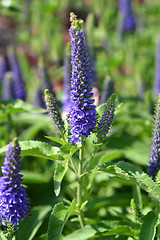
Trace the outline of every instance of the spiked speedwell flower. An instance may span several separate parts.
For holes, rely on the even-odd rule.
[[[63,134],[64,134],[65,129],[64,127],[64,123],[61,117],[57,104],[55,97],[55,96],[52,95],[48,90],[47,88],[45,91],[45,99],[47,110],[49,111],[49,115],[54,123],[55,124],[54,127],[55,127],[57,132]]]
[[[112,95],[108,101],[107,102],[102,118],[97,124],[97,137],[98,137],[100,141],[106,136],[112,124],[113,119],[115,110],[115,95]]]
[[[154,131],[152,147],[151,152],[150,160],[148,170],[149,170],[149,174],[154,180],[157,174],[160,169],[160,137],[160,96],[159,94],[157,101],[155,112],[155,120]]]
[[[21,184],[23,180],[22,177],[24,176],[20,174],[19,173],[21,169],[21,164],[20,160],[21,158],[20,153],[21,149],[18,143],[18,142],[17,138],[14,138],[10,143],[6,155],[4,163],[4,166],[1,167],[3,176],[0,179],[0,219],[2,222],[3,226],[7,227],[11,225],[11,226],[16,227],[18,226],[20,221],[24,219],[29,212],[30,207],[29,204],[25,189]]]
[[[85,39],[81,26],[82,20],[78,20],[75,14],[71,12],[70,18],[71,22],[71,26],[69,31],[71,38],[71,64],[72,66],[71,85],[70,108],[69,113],[70,128],[71,136],[71,141],[73,144],[77,144],[77,142],[81,142],[81,137],[85,138],[85,137],[89,136],[94,129],[97,121],[97,117],[96,112],[94,104],[93,106],[94,100],[90,98],[93,96],[91,84],[92,84],[92,80],[91,65],[89,60],[89,56]]]

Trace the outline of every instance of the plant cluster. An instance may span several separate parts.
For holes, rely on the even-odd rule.
[[[160,120],[159,67],[159,41],[157,46],[156,67],[154,94],[157,99],[155,104],[154,123],[152,128],[153,103],[151,99],[151,93],[140,89],[137,95],[133,97],[123,94],[130,89],[136,91],[128,86],[123,92],[123,83],[118,83],[122,92],[117,89],[116,77],[120,74],[120,80],[123,76],[128,80],[134,70],[137,83],[141,83],[140,76],[146,69],[147,63],[141,64],[141,56],[136,57],[138,61],[134,63],[136,52],[146,54],[146,50],[141,46],[138,52],[137,48],[141,35],[138,31],[138,21],[131,0],[120,0],[118,9],[120,20],[118,26],[119,42],[112,42],[118,51],[114,56],[111,48],[98,30],[104,30],[104,16],[100,18],[100,10],[104,11],[105,7],[104,1],[102,0],[98,6],[95,0],[93,5],[99,25],[95,31],[91,32],[94,17],[90,13],[85,22],[77,17],[72,11],[70,15],[69,42],[65,50],[64,75],[64,92],[58,93],[57,85],[52,85],[50,70],[57,71],[48,68],[46,38],[47,27],[39,25],[44,31],[41,36],[44,49],[42,55],[36,63],[38,84],[36,94],[32,94],[35,84],[30,82],[31,86],[25,82],[20,63],[24,63],[23,56],[17,57],[16,51],[9,49],[0,60],[1,101],[0,106],[0,130],[1,134],[0,143],[0,154],[5,160],[1,161],[0,192],[0,240],[73,240],[103,239],[118,240],[156,240],[160,239],[159,219],[160,215],[160,156],[159,152],[160,140]],[[45,4],[44,12],[55,13],[58,8],[58,0],[54,4]],[[96,41],[93,48],[92,36],[95,40],[99,33],[102,38],[103,49],[99,49]],[[108,14],[108,18],[115,16],[112,8]],[[113,76],[106,75],[109,71],[113,72]],[[40,6],[34,0],[33,6]],[[113,22],[108,31],[112,32]],[[111,1],[108,6],[116,6]],[[151,133],[153,127],[153,138],[151,141]],[[42,48],[37,45],[37,52]],[[59,54],[54,53],[55,60]],[[105,79],[99,83],[98,78]],[[115,35],[110,34],[113,41]],[[96,61],[96,53],[100,51]],[[49,24],[44,16],[44,22]],[[124,57],[120,54],[123,49]],[[109,69],[105,70],[106,63]],[[128,53],[131,58],[126,58]],[[141,0],[136,4],[142,4]],[[147,160],[150,153],[150,161]],[[95,66],[98,73],[96,76]]]

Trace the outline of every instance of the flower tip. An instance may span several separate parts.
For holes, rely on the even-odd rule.
[[[82,26],[83,28],[83,22],[85,22],[81,19],[77,19],[77,17],[72,11],[70,14],[70,20],[72,24],[72,26],[74,30],[79,30]]]
[[[72,22],[76,20],[77,18],[77,17],[72,11],[70,14],[70,21]]]
[[[49,95],[49,91],[50,90],[46,89],[44,91],[45,96]]]
[[[15,136],[12,141],[13,146],[16,147],[19,145],[18,140],[17,136],[16,138]]]

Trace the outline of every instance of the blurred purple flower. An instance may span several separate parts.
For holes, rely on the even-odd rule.
[[[36,107],[45,108],[46,106],[45,107],[44,96],[44,91],[40,88],[36,88],[35,92],[34,103],[35,108]]]
[[[9,72],[4,75],[3,88],[3,100],[16,99],[14,91],[14,86],[12,74],[13,73]]]
[[[155,83],[154,92],[156,97],[159,95],[160,91],[160,38],[159,38],[157,43],[157,47],[156,60],[156,64],[155,79]]]
[[[97,117],[94,103],[94,99],[90,99],[93,95],[91,86],[92,82],[91,63],[90,65],[89,55],[84,34],[81,27],[82,20],[78,20],[75,14],[71,13],[70,17],[71,21],[71,26],[69,31],[71,38],[71,63],[72,67],[71,84],[71,91],[70,102],[69,117],[71,137],[71,142],[75,144],[82,141],[81,137],[85,138],[90,135],[95,128],[97,120]]]
[[[121,19],[119,27],[119,31],[121,36],[123,36],[124,33],[133,32],[135,31],[136,27],[136,18],[133,11],[132,6],[132,0],[120,0],[119,3],[119,10],[121,15]]]
[[[71,71],[70,54],[68,49],[68,45],[67,48],[65,52],[64,61],[64,93],[63,106],[63,110],[66,112],[68,112],[69,109],[70,99],[71,82]]]
[[[18,99],[20,99],[25,101],[26,99],[26,94],[24,81],[21,69],[19,64],[18,59],[14,51],[9,50],[7,55],[8,57],[8,59],[10,67],[10,71],[12,71],[13,77],[14,86],[15,96]]]
[[[0,60],[0,80],[3,81],[4,77],[4,76],[8,70],[8,68],[7,63],[5,57],[2,57],[1,55]]]
[[[99,104],[101,105],[102,104],[106,102],[109,97],[113,94],[114,90],[114,83],[113,79],[106,79],[104,89],[100,98]]]

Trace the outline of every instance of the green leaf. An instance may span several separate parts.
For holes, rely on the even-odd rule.
[[[19,141],[19,142],[21,149],[21,155],[24,156],[34,156],[46,158],[51,160],[55,161],[58,155],[57,153],[58,153],[59,148],[57,147],[55,147],[49,144],[44,142],[38,141],[28,140],[30,141]],[[0,149],[0,155],[4,155],[8,149],[8,145],[7,145]]]
[[[76,231],[63,238],[63,240],[87,240],[94,237],[103,236],[124,235],[131,236],[136,236],[138,232],[136,231],[138,230],[134,230],[130,227],[125,225],[120,225],[122,224],[118,221],[103,221],[100,223],[91,225],[87,225],[83,228],[79,229]]]
[[[4,110],[9,113],[12,114],[23,112],[42,113],[46,112],[46,110],[41,108],[37,108],[30,104],[19,99],[15,100],[9,100],[1,102],[0,106],[0,110]]]
[[[34,183],[35,184],[40,184],[49,182],[51,178],[51,176],[47,174],[43,173],[34,172],[32,171],[22,170],[21,173],[23,176],[23,183],[26,184]]]
[[[140,231],[139,240],[153,240],[155,236],[156,232],[156,228],[158,221],[158,215],[157,215],[152,211],[151,211],[147,213],[148,214],[144,216],[142,226]]]
[[[61,182],[63,179],[68,169],[68,167],[69,157],[65,157],[65,158],[59,154],[57,161],[56,169],[54,173],[54,191],[56,196],[58,196],[60,192],[61,186]]]
[[[65,142],[61,139],[53,137],[45,136],[46,138],[54,142],[56,142],[62,145],[65,145]]]
[[[42,234],[42,235],[34,239],[37,240],[46,240],[47,238],[47,234]]]
[[[63,146],[60,149],[58,157],[57,156],[56,169],[54,175],[54,189],[56,196],[58,196],[60,192],[61,187],[61,183],[68,169],[68,164],[72,156],[79,148],[75,146],[71,147],[69,146],[71,145],[67,144]]]
[[[66,217],[66,221],[67,221],[71,214],[75,212],[76,206],[76,202],[74,198],[73,201],[72,201],[67,213]]]
[[[148,175],[138,168],[127,162],[119,161],[121,162],[115,163],[106,163],[100,166],[99,170],[113,174],[119,177],[129,181],[140,186],[141,188],[147,192],[153,197],[160,202],[160,188],[158,184],[151,179],[149,175]]]
[[[102,164],[106,162],[112,161],[116,159],[122,158],[124,156],[122,152],[119,150],[112,150],[108,151],[105,153],[103,155],[100,159],[100,163]]]
[[[144,165],[148,164],[148,160],[147,162],[148,157],[150,154],[150,145],[141,141],[134,141],[130,146],[126,147],[124,147],[126,148],[121,150],[121,151],[125,157],[125,158],[135,162],[136,163],[141,164],[139,165]]]
[[[75,205],[75,200],[73,200],[69,208],[67,207],[62,203],[60,203],[56,204],[51,213],[49,222],[47,236],[47,240],[60,240],[61,238],[62,232],[65,224],[70,215],[75,211],[76,203]]]
[[[47,206],[43,205],[45,206],[37,206],[31,209],[31,216],[28,216],[23,223],[22,221],[20,225],[19,232],[17,234],[17,240],[32,240],[35,235],[43,222],[43,221],[51,209],[51,206]]]

